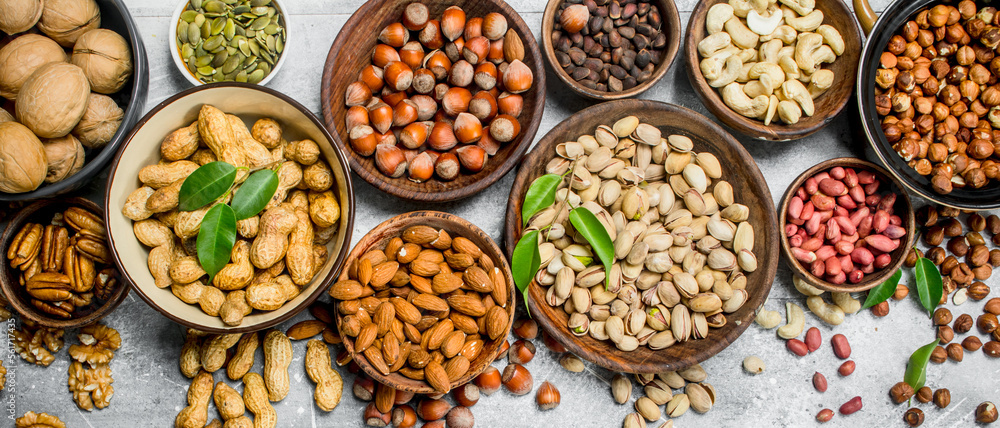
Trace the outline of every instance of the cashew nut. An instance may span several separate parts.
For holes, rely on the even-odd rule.
[[[831,48],[823,44],[823,37],[815,33],[806,33],[799,36],[795,49],[794,58],[798,66],[806,72],[811,74],[818,70],[822,63],[835,61],[836,57]]]
[[[822,69],[814,73],[807,89],[812,97],[813,99],[817,98],[827,91],[832,86],[834,78],[834,73],[832,70]]]
[[[843,37],[836,28],[830,25],[824,24],[816,29],[816,33],[821,35],[824,41],[833,51],[838,56],[843,55],[845,48],[845,43]]]
[[[763,14],[771,3],[767,0],[749,0],[748,2],[753,12],[757,12]]]
[[[821,296],[813,296],[808,298],[807,299],[807,305],[812,312],[819,318],[828,324],[835,326],[843,323],[845,315],[844,311],[836,305],[826,303]]]
[[[713,57],[703,59],[700,63],[700,68],[703,76],[706,80],[711,81],[717,79],[722,72],[725,61],[726,60]]]
[[[734,16],[734,17],[725,22],[725,29],[732,39],[733,44],[744,49],[755,49],[759,40],[759,36],[748,28],[739,18]]]
[[[709,57],[726,48],[732,45],[732,40],[730,34],[724,32],[720,32],[711,35],[705,38],[698,43],[698,48],[699,54],[703,57]]]
[[[749,75],[749,71],[755,63],[751,62],[752,63],[744,63],[744,64],[736,81],[740,83],[746,83],[750,81]]]
[[[782,86],[785,81],[785,74],[782,68],[777,63],[763,62],[757,62],[749,71],[748,77],[751,79],[759,79],[763,82],[769,83],[771,91],[772,91]],[[803,85],[802,90],[806,89]],[[771,95],[770,91],[767,95]]]
[[[751,31],[761,36],[770,35],[781,23],[784,18],[782,12],[776,6],[772,6],[762,11],[752,10],[748,13],[747,20],[747,24]]]
[[[816,296],[820,295],[824,293],[824,291],[820,289],[813,286],[797,275],[793,277],[793,284],[796,289],[802,294],[808,297],[811,296]]]
[[[759,39],[763,42],[769,41],[775,39],[780,40],[786,44],[790,44],[795,43],[798,33],[795,29],[788,25],[781,25],[768,35],[762,35]]]
[[[797,102],[801,107],[803,113],[807,116],[812,116],[814,112],[814,106],[813,99],[807,88],[799,80],[788,80],[781,84],[781,91],[786,99]],[[751,75],[753,74],[753,70],[751,70]]]
[[[752,49],[748,48],[749,49],[743,49],[737,54],[741,59],[745,63],[754,63],[758,61],[758,52],[756,49]]]
[[[774,95],[770,95],[769,100],[768,108],[765,117],[764,122],[765,126],[769,126],[773,119],[776,113],[778,104],[780,103],[779,99]]]
[[[844,293],[834,292],[832,295],[832,299],[835,305],[844,311],[845,314],[853,314],[858,312],[861,308],[861,302],[850,295],[850,293]]]
[[[781,3],[794,11],[800,15],[806,15],[812,12],[815,7],[815,0],[779,0]]]
[[[797,305],[790,302],[786,302],[786,324],[778,328],[777,332],[778,336],[784,339],[790,339],[798,337],[802,332],[804,328],[804,311]]]
[[[824,17],[823,12],[819,10],[815,10],[803,16],[797,16],[793,10],[785,8],[783,8],[785,22],[799,32],[811,32],[817,29],[822,24]]]
[[[712,35],[724,31],[724,27],[725,23],[734,16],[734,8],[728,4],[724,3],[719,3],[712,6],[708,11],[706,15],[706,26],[708,34]]]
[[[778,117],[785,123],[790,125],[796,123],[800,120],[802,112],[800,107],[795,101],[784,100],[779,102],[777,109]]]
[[[733,8],[735,16],[742,18],[746,18],[749,12],[752,8],[748,0],[729,0],[729,5]]]
[[[779,54],[779,58],[777,62],[785,73],[787,79],[798,79],[802,76],[799,68],[797,64],[794,60],[792,54],[787,55]]]
[[[731,55],[726,59],[724,67],[716,79],[710,81],[709,85],[715,88],[723,87],[732,83],[736,80],[743,66],[743,62],[738,55]]]
[[[749,97],[754,98],[761,95],[770,96],[773,94],[773,90],[770,85],[770,83],[766,83],[761,80],[751,80],[744,85],[743,90]],[[764,75],[763,78],[767,79],[768,75]]]
[[[771,329],[777,327],[781,320],[780,312],[768,310],[761,306],[755,319],[756,323],[762,327],[766,329]]]
[[[761,43],[758,52],[758,58],[760,62],[778,63],[781,51],[784,46],[783,42],[776,39]]]
[[[763,95],[752,99],[745,93],[739,83],[733,82],[723,88],[721,91],[722,98],[726,105],[738,113],[746,117],[753,118],[763,118],[766,112],[768,106],[769,98]]]

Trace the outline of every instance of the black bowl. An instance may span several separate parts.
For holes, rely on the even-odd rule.
[[[126,136],[142,114],[148,91],[148,63],[141,35],[123,0],[96,0],[101,12],[101,28],[108,29],[117,32],[129,41],[133,61],[133,75],[119,92],[110,96],[124,111],[122,123],[112,139],[105,147],[98,149],[86,149],[86,163],[82,169],[75,174],[57,183],[45,184],[31,192],[13,194],[0,192],[0,201],[24,201],[47,198],[68,193],[83,187],[104,169],[112,159]]]
[[[894,150],[882,131],[874,101],[875,93],[875,78],[880,56],[891,37],[896,34],[903,25],[923,9],[943,2],[939,0],[895,0],[879,17],[867,40],[859,62],[857,82],[857,100],[864,132],[880,163],[908,189],[925,198],[941,205],[970,210],[984,210],[1000,208],[1000,182],[994,181],[984,188],[976,189],[963,189],[955,188],[951,193],[944,195],[934,191],[929,178],[919,174],[912,168]],[[977,1],[978,5],[982,6],[983,1]]]

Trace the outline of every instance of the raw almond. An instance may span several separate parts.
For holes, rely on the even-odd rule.
[[[374,312],[373,318],[373,322],[377,327],[378,336],[381,337],[385,335],[389,332],[392,325],[392,322],[396,315],[395,306],[391,303],[387,301],[381,303]]]
[[[321,303],[310,305],[309,310],[310,314],[315,318],[327,324],[332,325],[334,324],[334,320],[327,306]]]
[[[424,367],[423,372],[425,381],[440,394],[446,394],[450,389],[450,382],[448,374],[443,366],[439,363],[431,361]]]
[[[441,229],[438,233],[438,235],[436,239],[430,243],[431,246],[439,250],[444,250],[450,248],[452,243],[452,238],[445,230]]]
[[[438,264],[443,263],[445,260],[443,253],[435,249],[424,249],[420,251],[416,260],[419,260],[431,262]]]
[[[470,361],[474,361],[478,357],[482,351],[485,344],[483,340],[477,339],[467,340],[460,352],[461,355],[465,357]]]
[[[289,328],[286,334],[292,340],[301,340],[315,336],[324,331],[327,327],[326,323],[318,320],[305,320],[295,324]]]
[[[425,293],[421,293],[414,297],[411,303],[418,308],[430,311],[448,311],[449,307],[448,302],[434,295]]]
[[[433,292],[432,283],[430,279],[421,276],[415,275],[410,275],[410,285],[417,291],[421,293],[425,293],[432,294]]]
[[[369,363],[374,368],[378,371],[384,375],[389,375],[389,368],[384,359],[380,350],[373,346],[367,348],[363,353]]]
[[[503,336],[506,332],[507,320],[508,320],[507,313],[499,306],[494,306],[487,312],[485,324],[487,334],[492,341]]]
[[[408,378],[419,381],[425,381],[425,371],[423,368],[419,369],[408,367],[403,367],[398,370],[399,373]],[[444,391],[443,393],[448,391]]]
[[[460,352],[465,343],[466,334],[461,331],[456,330],[447,335],[441,345],[440,349],[442,354],[447,358],[452,358]]]
[[[402,298],[398,297],[394,297],[388,300],[395,308],[395,316],[405,323],[410,324],[416,324],[420,321],[421,317],[419,309],[409,302]]]
[[[382,341],[381,351],[385,362],[390,365],[395,365],[400,355],[399,342],[394,335],[386,335]]]
[[[363,286],[358,281],[350,280],[343,280],[335,283],[330,289],[328,294],[333,298],[337,300],[351,300],[360,298],[363,292]]]
[[[460,354],[449,360],[445,366],[445,370],[449,380],[453,382],[458,380],[468,372],[470,365],[470,361],[465,357]]]
[[[409,263],[409,270],[412,274],[429,278],[434,276],[441,272],[441,269],[439,264],[435,262],[418,258]]]
[[[388,260],[385,254],[382,250],[370,250],[361,256],[358,260],[369,260],[372,266],[376,266]]]
[[[455,295],[448,297],[447,302],[451,308],[461,313],[474,317],[479,317],[486,314],[486,309],[482,301],[477,297],[466,295]]]
[[[343,342],[341,337],[338,332],[334,329],[330,328],[327,328],[322,331],[322,336],[324,341],[328,344],[334,345],[339,344]]]
[[[437,230],[429,226],[423,225],[416,225],[409,227],[403,231],[402,236],[403,241],[419,245],[429,244],[438,238],[439,234]]]
[[[362,327],[355,341],[355,352],[362,352],[371,346],[376,338],[378,329],[375,324],[371,323]]]
[[[366,259],[358,260],[357,274],[358,282],[364,286],[369,285],[373,274],[373,267],[370,260]]]
[[[419,254],[421,249],[419,245],[411,243],[406,243],[399,249],[396,255],[396,261],[402,264],[408,264],[416,259]]]
[[[462,287],[463,281],[460,276],[450,273],[439,273],[433,277],[431,286],[434,293],[437,294],[445,294],[450,293]]]
[[[427,350],[434,350],[439,348],[445,339],[454,329],[453,322],[448,319],[440,321],[424,334],[427,338]]]
[[[459,270],[464,270],[470,268],[475,262],[475,258],[468,254],[462,253],[453,252],[445,255],[445,260],[452,269]]]
[[[479,330],[476,319],[460,313],[458,312],[452,312],[449,316],[453,323],[455,328],[462,331],[467,334],[475,334],[479,332]]]
[[[399,263],[387,261],[374,266],[370,280],[370,285],[377,290],[384,288],[394,277],[399,267]],[[361,267],[359,267],[359,276],[360,274]]]
[[[478,266],[472,266],[463,272],[463,280],[468,287],[475,291],[483,293],[488,293],[492,291],[493,285],[488,273]]]
[[[409,354],[412,348],[412,344],[408,342],[403,342],[399,347],[398,356],[395,362],[390,366],[389,370],[394,373],[400,370],[407,362]]]
[[[388,260],[395,261],[399,261],[396,260],[399,250],[403,247],[404,243],[401,238],[397,237],[391,239],[384,250],[384,254],[386,255]]]
[[[470,240],[466,238],[462,237],[455,237],[452,241],[452,248],[457,252],[471,255],[473,258],[478,259],[482,254],[481,249],[477,246]]]
[[[500,269],[495,267],[494,269],[490,271],[490,276],[493,286],[490,293],[495,303],[499,306],[504,307],[507,305],[508,297],[508,289],[505,277],[503,273]]]

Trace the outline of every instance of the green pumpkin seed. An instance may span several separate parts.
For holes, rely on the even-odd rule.
[[[272,24],[267,25],[264,29],[264,33],[269,35],[273,35],[279,32],[279,28],[277,25],[272,23]]]
[[[257,62],[259,57],[255,56],[251,56],[247,58],[246,58],[243,63],[245,68],[247,68],[254,67],[256,62]]]
[[[227,18],[225,26],[223,30],[223,34],[226,40],[232,40],[235,35],[235,30],[236,26],[234,20]]]
[[[261,17],[261,18],[256,19],[251,26],[251,29],[258,31],[263,30],[269,23],[269,19],[265,17]]]
[[[186,10],[180,14],[180,19],[188,23],[194,22],[194,21],[198,14],[198,12],[193,10]]]
[[[213,51],[221,46],[225,40],[222,35],[215,35],[206,40],[203,46],[205,50],[209,51]]]
[[[236,35],[239,36],[246,37],[246,31],[244,27],[240,25],[238,25],[235,27],[236,31]]]
[[[250,12],[251,8],[249,5],[243,4],[235,7],[234,7],[232,12],[236,15],[240,15],[245,13]]]
[[[232,73],[239,66],[241,62],[239,57],[234,56],[226,60],[222,67],[222,72],[226,74]]]
[[[272,55],[266,51],[261,51],[260,57],[266,61],[267,62],[273,65],[274,64],[274,60]]]
[[[179,44],[184,44],[188,42],[188,32],[189,24],[182,22],[178,22],[176,30],[176,36]]]
[[[222,0],[228,5],[232,5],[237,3],[239,1],[237,0]]]
[[[276,39],[273,35],[269,35],[266,39],[266,45],[268,48],[268,52],[273,54],[275,50]]]
[[[262,70],[266,76],[267,75],[270,74],[271,70],[272,70],[271,67],[268,63],[264,62],[260,62],[259,64],[258,62],[257,68],[258,70]]]
[[[246,40],[240,39],[238,45],[238,49],[239,47],[240,52],[242,52],[244,56],[250,56],[251,54],[251,50],[250,45]]]
[[[251,28],[247,28],[246,31],[246,37],[251,38],[257,37],[256,36],[257,32]]]
[[[250,3],[251,6],[256,7],[266,6],[266,5],[270,4],[270,0],[251,0]]]
[[[193,72],[198,68],[197,64],[197,60],[195,56],[194,57],[193,55],[188,57],[186,62],[187,68]]]
[[[201,40],[201,29],[196,24],[192,23],[188,25],[187,37],[187,41],[193,44],[198,44]]]
[[[202,46],[200,44],[195,47],[195,55],[197,56],[201,56],[206,55],[209,53],[208,52],[204,50]]]
[[[199,26],[203,25],[207,18],[204,14],[198,13],[193,22],[195,24]]]
[[[214,56],[210,55],[203,55],[205,56],[201,56],[197,57],[197,61],[196,63],[199,68],[209,66],[214,58]]]
[[[215,0],[211,0],[204,4],[204,9],[206,12],[221,13],[226,10],[226,5],[221,1]]]
[[[182,58],[187,58],[193,55],[194,55],[194,48],[189,44],[186,43],[181,46],[180,52]]]
[[[237,82],[246,83],[248,80],[248,76],[246,72],[247,71],[241,71],[236,75],[235,80]]]
[[[211,22],[209,21],[205,21],[201,26],[200,30],[200,34],[201,38],[206,39],[211,36]]]
[[[251,10],[252,13],[258,16],[265,16],[267,13],[269,8],[265,7],[253,7]]]
[[[284,49],[286,30],[282,23],[282,18],[277,9],[271,6],[271,0],[190,0],[190,7],[183,12],[178,22],[176,39],[181,55],[190,71],[203,82],[224,81],[236,81],[258,83],[273,71],[273,66]]]
[[[190,6],[194,9],[198,9],[202,8],[203,1],[201,0],[191,0],[190,2]]]
[[[255,39],[250,39],[248,42],[249,48],[252,54],[256,56],[257,55],[259,55],[260,50],[260,46],[257,40]]]
[[[267,12],[267,16],[270,17],[274,17],[276,14],[276,9],[269,7]]]
[[[217,68],[222,66],[229,60],[230,56],[227,51],[223,50],[215,55],[212,62],[212,66]]]
[[[283,37],[279,37],[276,39],[275,46],[275,50],[279,55],[283,53],[284,44]]]
[[[261,70],[257,70],[253,72],[248,76],[248,83],[255,84],[257,84],[261,82],[265,76],[264,72]]]
[[[211,26],[211,35],[216,35],[221,34],[226,24],[227,19],[220,17],[214,19]]]
[[[213,68],[208,66],[203,66],[205,67],[199,67],[197,71],[201,74],[204,75],[208,76],[212,75],[216,73],[216,69]]]

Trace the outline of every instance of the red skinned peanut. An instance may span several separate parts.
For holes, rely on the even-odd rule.
[[[851,354],[851,348],[849,343],[846,337],[842,334],[837,334],[832,337],[831,342],[834,352],[837,357],[841,359],[848,359]]]

